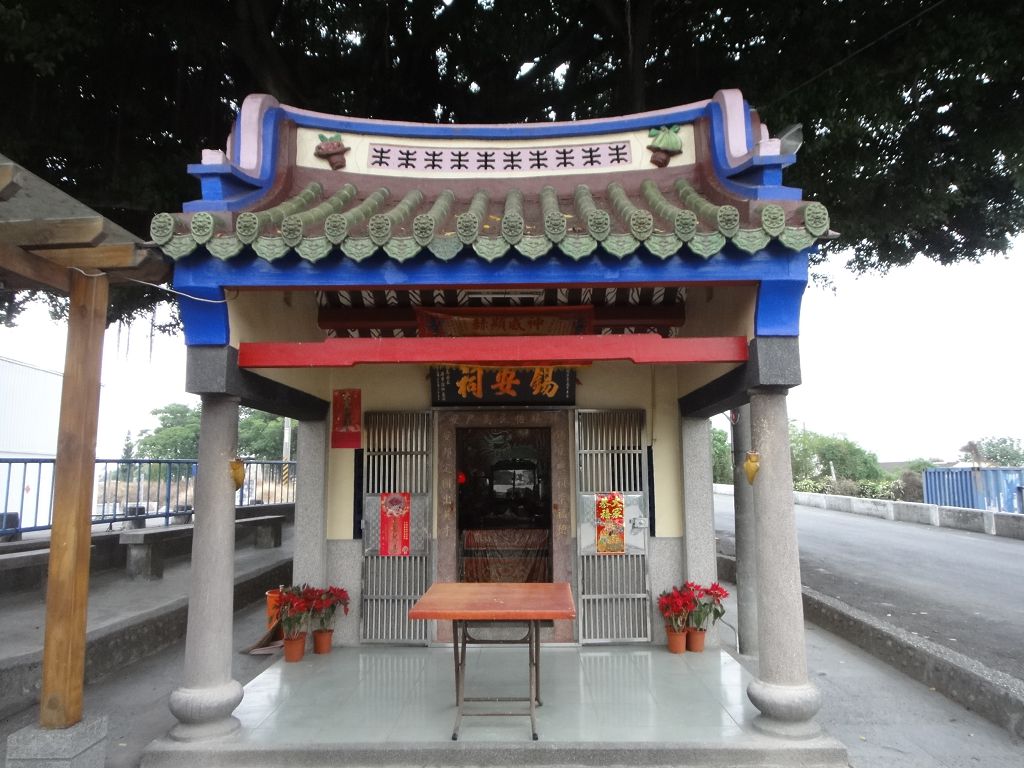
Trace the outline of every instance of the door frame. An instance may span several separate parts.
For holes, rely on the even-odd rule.
[[[573,577],[576,549],[572,518],[573,497],[576,473],[573,447],[574,409],[526,408],[503,409],[482,408],[473,410],[459,409],[436,409],[437,461],[437,540],[435,556],[435,581],[457,581],[457,532],[456,501],[457,497],[456,428],[549,428],[551,432],[551,492],[552,514],[551,542],[552,576],[554,582],[569,582],[575,588]],[[543,639],[556,642],[574,642],[575,622],[554,622],[554,635]]]

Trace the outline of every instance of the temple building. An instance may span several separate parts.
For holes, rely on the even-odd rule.
[[[785,393],[800,382],[799,319],[810,254],[830,233],[827,209],[782,182],[783,169],[796,160],[736,90],[724,90],[703,102],[618,118],[516,125],[440,125],[382,121],[314,113],[256,94],[245,99],[224,150],[208,150],[187,170],[201,182],[201,198],[152,220],[151,238],[172,260],[188,351],[187,390],[202,396],[202,426],[185,683],[171,699],[178,741],[200,740],[230,732],[243,689],[230,676],[234,487],[226,467],[236,452],[239,403],[299,420],[294,576],[296,583],[344,584],[353,596],[354,618],[336,633],[336,644],[426,645],[451,640],[446,626],[407,620],[407,610],[431,583],[442,581],[554,581],[571,583],[578,619],[544,628],[543,643],[658,644],[666,640],[655,598],[674,583],[716,581],[710,416],[735,410],[751,442],[754,545],[736,564],[757,577],[739,599],[757,600],[758,676],[748,691],[766,733],[786,737],[812,734],[819,697],[806,678]]]

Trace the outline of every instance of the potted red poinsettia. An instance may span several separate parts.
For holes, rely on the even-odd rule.
[[[310,615],[313,628],[314,653],[330,653],[333,641],[334,624],[338,608],[342,608],[346,616],[349,611],[349,594],[343,587],[329,586],[325,588],[307,588],[304,592],[304,596],[310,601]]]
[[[686,642],[688,651],[703,651],[705,638],[707,629],[724,616],[725,612],[723,600],[729,596],[728,591],[715,582],[708,587],[689,582],[684,586],[693,593],[695,607],[688,617],[689,629]]]
[[[310,601],[304,596],[302,587],[288,587],[281,592],[278,604],[278,617],[283,635],[284,657],[287,662],[294,662],[303,659],[306,642],[306,634],[311,606]]]
[[[686,649],[686,642],[688,618],[691,612],[697,607],[692,591],[674,585],[671,590],[663,592],[659,597],[658,602],[659,611],[665,620],[665,625],[669,651],[673,653],[683,653]]]

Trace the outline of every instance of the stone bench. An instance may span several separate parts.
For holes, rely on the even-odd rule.
[[[26,550],[8,552],[0,555],[0,572],[24,569],[42,566],[47,566],[49,558],[50,548],[35,548]]]
[[[194,524],[182,524],[158,527],[131,529],[126,529],[120,533],[119,543],[127,547],[126,560],[126,573],[129,578],[159,579],[163,577],[164,563],[163,545],[170,541],[193,536]],[[286,515],[268,515],[236,519],[236,527],[255,528],[255,548],[267,548],[280,547],[282,542],[282,526],[286,519]]]
[[[236,519],[236,527],[254,527],[256,532],[255,547],[259,549],[280,547],[282,543],[282,528],[286,515],[267,515]]]
[[[34,548],[0,553],[0,573],[4,574],[3,579],[6,590],[38,589],[45,594],[49,566],[50,548]],[[90,553],[96,549],[93,544],[90,548]]]
[[[161,579],[163,575],[164,556],[161,545],[169,540],[192,536],[193,524],[185,525],[173,525],[156,528],[148,528],[126,529],[120,533],[119,543],[127,546],[126,565],[126,573],[129,578]]]

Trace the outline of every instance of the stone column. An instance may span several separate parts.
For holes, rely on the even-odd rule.
[[[748,697],[761,713],[753,722],[760,730],[776,735],[801,738],[817,735],[820,730],[812,718],[820,707],[820,692],[809,682],[807,673],[799,559],[793,497],[792,474],[785,389],[765,389],[751,393],[751,447],[760,454],[760,468],[753,485],[756,514],[759,675],[748,687]]]
[[[325,491],[327,444],[327,421],[300,421],[298,426],[293,575],[293,582],[297,584],[308,583],[315,586],[327,586],[326,538]]]
[[[740,653],[746,655],[756,655],[758,651],[757,634],[757,603],[756,560],[757,554],[753,491],[753,486],[748,482],[743,466],[747,453],[751,448],[750,419],[750,405],[746,404],[735,411],[732,427],[734,470],[734,501],[738,639]]]
[[[710,419],[682,418],[682,459],[684,522],[684,562],[686,580],[707,585],[717,580],[717,560],[714,519],[713,470],[710,423]]]
[[[231,714],[243,698],[242,686],[232,678],[232,638],[234,581],[235,489],[230,463],[236,457],[239,398],[220,394],[204,394],[202,400],[191,577],[185,656],[184,685],[171,693],[170,710],[180,722],[170,731],[171,738],[182,741],[195,741],[219,737],[234,732],[241,724]]]

